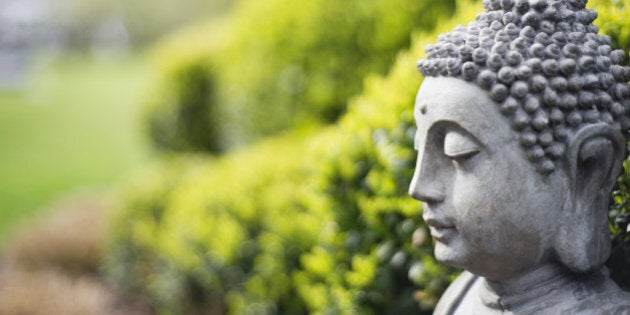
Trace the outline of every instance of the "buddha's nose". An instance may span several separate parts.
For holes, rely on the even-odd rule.
[[[445,196],[442,182],[437,174],[437,170],[439,166],[432,163],[430,158],[426,159],[419,153],[412,180],[409,187],[409,195],[415,199],[429,204],[438,203],[444,200]]]

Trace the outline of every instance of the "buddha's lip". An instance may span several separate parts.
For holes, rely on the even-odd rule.
[[[424,219],[428,226],[438,230],[443,229],[453,229],[456,227],[455,226],[444,219],[440,219],[431,217],[425,217]]]
[[[437,241],[444,243],[446,243],[455,235],[457,231],[455,227],[445,227],[437,228],[430,225],[429,227],[431,236]]]
[[[454,224],[449,221],[446,217],[436,216],[434,212],[428,212],[428,211],[424,213],[424,219],[429,227],[431,236],[437,241],[444,243],[447,243],[456,233],[456,228]]]

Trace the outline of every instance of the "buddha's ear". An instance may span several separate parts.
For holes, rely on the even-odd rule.
[[[610,242],[608,224],[608,206],[612,189],[621,169],[625,153],[625,141],[621,133],[609,125],[604,123],[586,126],[579,130],[571,140],[566,154],[567,178],[570,190],[563,214],[564,222],[560,223],[560,230],[555,248],[560,260],[571,269],[576,272],[586,272],[601,267],[610,254]]]

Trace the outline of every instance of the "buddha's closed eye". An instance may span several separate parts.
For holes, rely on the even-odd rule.
[[[468,135],[460,131],[455,130],[451,130],[445,135],[444,142],[444,154],[451,159],[458,161],[463,161],[473,157],[480,152],[481,148],[479,144],[473,139]]]

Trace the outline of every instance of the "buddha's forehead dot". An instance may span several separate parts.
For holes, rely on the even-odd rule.
[[[428,109],[427,110],[427,106],[426,104],[422,104],[420,107],[420,113],[424,115],[426,114]]]

